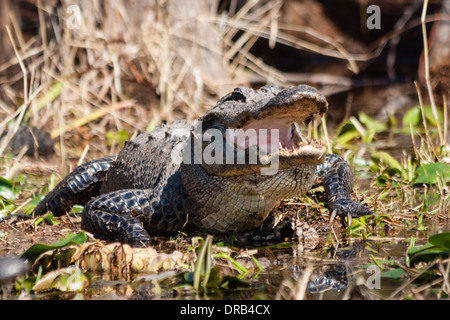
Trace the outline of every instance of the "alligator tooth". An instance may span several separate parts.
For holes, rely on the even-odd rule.
[[[319,159],[321,159],[324,155],[326,152],[326,150],[324,149],[321,154],[318,158]]]
[[[303,143],[308,144],[308,140],[304,138],[300,133],[299,136]]]
[[[308,145],[308,141],[302,136],[300,128],[298,124],[294,122],[295,123],[292,123],[290,128],[291,132],[292,139],[294,146],[293,145],[294,149],[296,146],[297,148],[301,146],[301,143]]]

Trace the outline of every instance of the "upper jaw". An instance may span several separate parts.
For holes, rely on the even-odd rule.
[[[231,101],[220,99],[216,106],[204,114],[199,120],[204,123],[209,123],[217,121],[227,128],[241,128],[254,121],[269,117],[274,117],[289,116],[291,120],[295,119],[299,124],[308,123],[312,118],[314,114],[324,115],[329,107],[326,99],[317,89],[305,85],[301,85],[294,87],[289,87],[282,90],[275,86],[264,86],[257,90],[246,88],[240,88],[240,91],[245,93],[246,97],[245,101]]]
[[[268,118],[273,119],[285,119],[287,123],[291,123],[294,121],[301,124],[308,124],[312,119],[315,114],[324,115],[327,111],[328,107],[328,103],[325,97],[316,89],[312,87],[304,85],[300,85],[296,87],[289,87],[281,91],[267,102],[263,107],[259,108],[257,115],[243,124],[244,125],[255,120]]]
[[[222,158],[230,160],[230,155],[226,154],[226,150],[232,150],[233,163],[223,163],[201,164],[207,171],[213,174],[227,176],[260,173],[261,169],[276,164],[277,169],[281,170],[300,165],[319,165],[325,161],[325,148],[321,142],[303,137],[300,129],[300,125],[309,123],[315,114],[323,115],[327,110],[328,105],[324,96],[314,88],[307,86],[290,87],[280,91],[261,105],[261,100],[256,110],[250,106],[247,111],[231,119],[217,119],[213,122],[224,131],[223,139],[224,145]],[[252,163],[251,159],[256,157],[257,161]]]

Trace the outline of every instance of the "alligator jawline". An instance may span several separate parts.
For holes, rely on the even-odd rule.
[[[228,129],[226,135],[226,139],[230,142],[234,144],[236,153],[240,149],[247,149],[256,146],[259,155],[261,155],[261,162],[266,163],[276,158],[288,160],[294,165],[305,164],[313,164],[317,165],[323,162],[326,151],[321,141],[315,139],[309,140],[301,134],[299,123],[309,122],[313,115],[312,113],[303,113],[300,118],[297,112],[292,112],[288,114],[267,117],[247,122],[241,129],[235,128]],[[294,118],[296,121],[292,122]]]

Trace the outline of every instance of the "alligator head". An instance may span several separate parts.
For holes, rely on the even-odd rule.
[[[308,124],[315,114],[323,115],[327,110],[328,104],[325,97],[315,88],[304,85],[282,89],[274,85],[269,85],[256,90],[244,87],[240,87],[220,99],[214,108],[208,111],[194,126],[194,139],[201,140],[194,149],[195,159],[205,170],[214,175],[227,176],[232,176],[256,173],[262,173],[261,168],[269,168],[275,164],[275,171],[305,164],[317,165],[323,163],[325,156],[325,149],[322,143],[314,140],[309,141],[302,136],[300,125]]]

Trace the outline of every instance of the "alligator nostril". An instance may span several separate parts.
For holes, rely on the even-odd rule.
[[[247,102],[246,101],[246,99],[241,89],[237,88],[233,91],[232,95],[232,99],[235,101]]]

